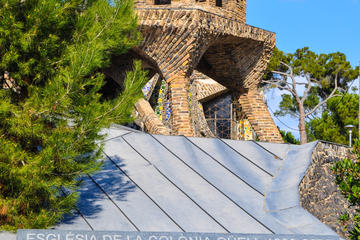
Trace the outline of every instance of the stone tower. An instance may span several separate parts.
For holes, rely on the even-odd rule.
[[[238,131],[239,117],[248,121],[258,140],[276,142],[282,142],[281,136],[269,113],[261,95],[258,91],[258,86],[271,55],[272,50],[275,45],[275,34],[246,24],[246,0],[143,0],[136,2],[136,10],[138,15],[140,30],[143,36],[143,41],[141,45],[135,48],[126,56],[121,56],[113,59],[113,65],[104,72],[116,81],[121,82],[123,78],[125,69],[131,66],[132,59],[142,59],[144,68],[149,70],[149,78],[156,76],[148,84],[148,99],[150,103],[144,101],[136,106],[146,130],[152,133],[192,136],[220,136],[213,131],[224,129],[230,133],[228,138],[239,139]],[[216,102],[207,104],[206,102],[226,95],[223,101],[221,107],[230,103],[228,113],[222,114]],[[202,109],[210,104],[209,110]]]

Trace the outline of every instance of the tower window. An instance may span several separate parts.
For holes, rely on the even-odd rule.
[[[222,0],[216,0],[216,6],[221,7],[222,7]]]
[[[218,97],[207,102],[203,103],[204,114],[208,125],[211,131],[218,137],[222,138],[231,139],[232,109],[231,105],[232,101],[231,94],[227,94]]]
[[[155,0],[155,5],[162,5],[171,4],[171,0]]]

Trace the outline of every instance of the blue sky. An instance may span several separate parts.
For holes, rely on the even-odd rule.
[[[320,53],[342,52],[346,54],[347,58],[353,66],[358,65],[360,60],[360,0],[247,0],[247,23],[251,25],[275,32],[277,35],[277,47],[284,52],[293,52],[297,49],[307,46],[313,51]],[[288,117],[282,117],[279,119],[291,128],[289,128],[274,117],[275,123],[282,129],[292,132],[295,136],[299,136],[297,129],[298,120]],[[270,108],[274,111],[277,109],[283,93],[278,90],[272,90],[267,92],[267,98]]]
[[[247,0],[247,24],[263,28],[277,33],[277,44],[278,48],[286,52],[293,52],[297,49],[305,46],[309,46],[311,50],[320,53],[327,53],[340,51],[346,54],[353,66],[358,64],[360,60],[360,0]]]

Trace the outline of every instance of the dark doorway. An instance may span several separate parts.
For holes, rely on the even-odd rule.
[[[216,6],[221,7],[222,7],[222,0],[216,0]]]

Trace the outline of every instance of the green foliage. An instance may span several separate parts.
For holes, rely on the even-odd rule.
[[[342,193],[347,199],[351,205],[356,206],[357,213],[352,219],[348,213],[341,216],[339,220],[345,225],[345,229],[349,230],[349,238],[351,239],[358,240],[360,237],[360,183],[360,168],[359,164],[360,154],[360,141],[356,139],[354,147],[354,151],[357,156],[357,161],[349,159],[345,159],[341,161],[337,162],[332,166],[332,170],[336,177],[336,181]]]
[[[124,123],[130,121],[133,103],[141,96],[141,88],[146,80],[146,74],[141,69],[140,63],[136,61],[133,72],[128,73],[125,81],[124,90],[121,94],[111,99],[102,98],[101,90],[105,83],[103,74],[99,70],[109,65],[111,56],[124,53],[139,42],[140,36],[137,31],[136,18],[131,0],[115,0],[111,5],[105,0],[84,1],[80,0],[0,0],[0,75],[9,70],[11,83],[7,86],[3,80],[0,85],[0,230],[15,230],[19,228],[45,228],[51,226],[73,207],[79,197],[76,191],[79,186],[81,177],[98,169],[101,148],[94,143],[104,138],[99,133],[100,129],[109,126],[110,122]],[[63,194],[64,188],[68,194]]]
[[[358,128],[357,130],[358,122],[358,94],[353,94],[347,93],[342,96],[335,97],[329,100],[326,104],[325,110],[322,112],[321,116],[315,118],[309,121],[307,125],[309,136],[314,139],[319,139],[339,143],[345,144],[349,144],[348,140],[349,130],[343,127],[349,124],[357,126],[352,130],[353,139],[358,138]]]
[[[295,138],[291,132],[287,132],[283,130],[282,130],[278,127],[279,130],[281,135],[284,142],[285,143],[295,144],[299,145],[300,143],[300,141]]]
[[[307,112],[317,105],[320,101],[328,96],[334,88],[336,74],[338,77],[338,85],[343,91],[347,89],[350,82],[357,78],[358,74],[358,68],[353,68],[350,63],[346,58],[345,54],[339,52],[327,54],[317,54],[311,51],[306,47],[301,49],[297,49],[295,53],[289,53],[287,54],[275,48],[264,78],[265,80],[282,78],[284,77],[271,71],[290,73],[288,68],[280,62],[282,62],[292,67],[294,76],[301,77],[305,77],[306,73],[311,78],[315,80],[313,85],[304,103],[305,112]],[[298,105],[293,95],[283,94],[280,109],[276,114],[283,116],[289,114],[293,116],[298,116]],[[302,97],[300,93],[299,95],[300,99]],[[304,87],[308,87],[306,83]]]
[[[293,117],[297,118],[298,116],[298,104],[297,104],[295,99],[292,95],[286,94],[282,94],[282,100],[280,103],[280,110],[275,112],[274,114],[277,116],[285,116],[289,114],[290,115]]]
[[[290,115],[295,118],[299,119],[299,127],[301,140],[302,144],[307,142],[308,134],[305,130],[306,121],[315,120],[306,125],[310,130],[309,140],[316,138],[326,140],[339,138],[338,142],[345,142],[344,136],[347,134],[334,134],[329,132],[335,132],[335,128],[325,128],[324,124],[316,123],[317,117],[319,113],[324,113],[323,117],[327,119],[335,120],[328,117],[329,112],[325,104],[328,99],[348,90],[350,82],[357,78],[359,69],[351,66],[343,53],[317,54],[311,51],[307,48],[298,49],[295,53],[286,54],[276,48],[270,61],[264,77],[264,83],[268,84],[272,87],[277,87],[291,94],[283,94],[280,104],[280,109],[273,114],[280,116]],[[336,123],[330,122],[326,125],[333,125]],[[320,132],[320,128],[328,133]]]
[[[350,220],[350,216],[349,213],[346,213],[342,214],[339,218],[340,222],[345,223],[349,221]]]
[[[337,72],[340,79],[339,86],[346,88],[348,83],[355,79],[358,75],[358,69],[354,69],[346,58],[346,55],[340,52],[325,54],[317,54],[314,52],[310,51],[308,47],[303,47],[305,48],[295,50],[295,53],[289,53],[287,54],[275,48],[273,52],[273,56],[268,66],[265,79],[277,78],[276,74],[270,72],[273,71],[287,72],[288,70],[285,66],[280,64],[280,62],[290,65],[293,69],[294,75],[299,76],[305,76],[305,74],[309,74],[313,78],[321,81],[321,87],[327,90],[334,86],[334,80]]]
[[[276,71],[285,72],[288,70],[286,66],[282,65],[281,62],[287,63],[291,60],[289,60],[289,56],[282,51],[276,47],[273,49],[272,56],[267,66],[267,68],[263,78],[267,80],[274,78],[274,73],[273,75],[272,71]]]

